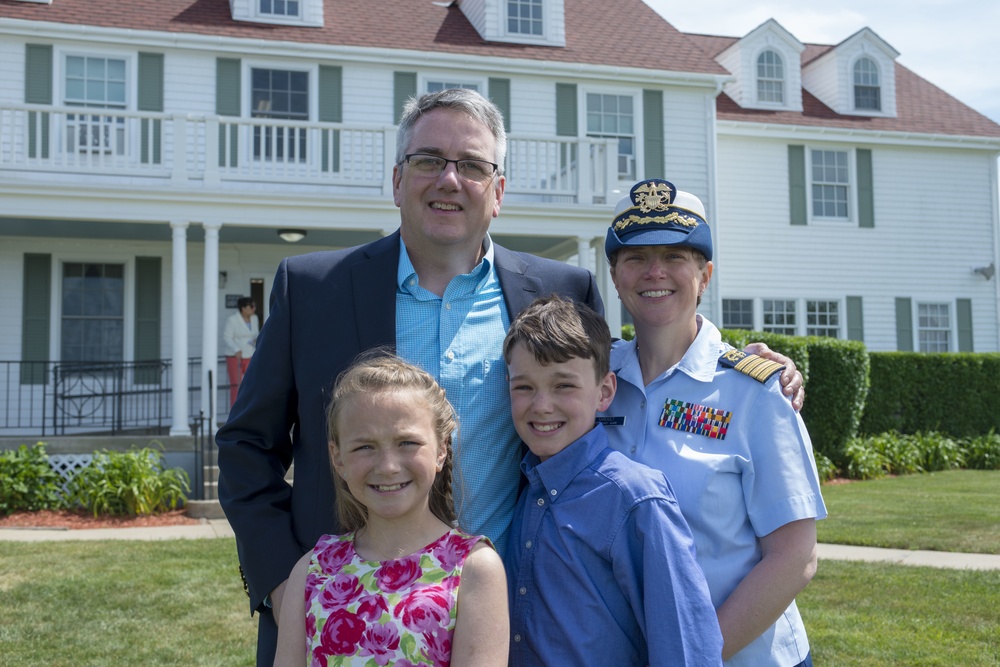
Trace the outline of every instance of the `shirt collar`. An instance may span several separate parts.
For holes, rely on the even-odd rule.
[[[566,488],[608,445],[607,437],[604,426],[598,422],[594,428],[564,449],[543,462],[532,451],[527,453],[521,463],[521,471],[531,480],[536,474],[549,496],[551,502],[559,499]]]
[[[400,249],[397,273],[397,289],[404,291],[408,291],[419,284],[419,277],[416,273],[401,235],[400,237]],[[478,278],[477,283],[485,279],[490,273],[494,264],[494,247],[488,232],[483,241],[484,256],[468,275]]]
[[[708,320],[701,315],[697,314],[699,329],[695,339],[682,358],[673,368],[698,381],[709,382],[713,379],[723,347],[719,330]],[[611,357],[611,369],[620,377],[636,386],[643,386],[642,375],[637,352],[637,339],[626,342],[619,342],[613,347]]]

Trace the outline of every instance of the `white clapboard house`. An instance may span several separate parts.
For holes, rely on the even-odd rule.
[[[398,113],[406,98],[445,86],[479,89],[503,109],[510,138],[505,204],[491,234],[505,246],[584,265],[597,274],[613,329],[622,321],[603,255],[603,242],[614,204],[638,178],[663,177],[704,199],[717,241],[717,272],[703,312],[724,326],[861,339],[873,350],[998,351],[998,126],[896,62],[897,52],[868,28],[835,45],[805,45],[772,20],[739,39],[680,33],[640,0],[42,0],[0,0],[0,303],[9,317],[0,340],[0,434],[45,434],[151,428],[182,435],[200,411],[224,421],[228,403],[219,332],[240,295],[253,296],[264,319],[274,270],[282,256],[373,241],[399,226],[390,187]]]

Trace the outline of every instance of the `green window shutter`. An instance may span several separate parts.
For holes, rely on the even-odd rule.
[[[318,93],[319,121],[324,122],[339,123],[343,120],[342,75],[342,66],[320,66],[318,77]],[[340,172],[340,153],[339,149],[340,131],[324,129],[321,133],[322,146],[321,165],[322,171]]]
[[[414,72],[394,72],[394,107],[396,111],[394,123],[398,124],[401,120],[404,106],[409,99],[417,97],[417,74]]]
[[[49,105],[53,104],[53,50],[51,45],[43,45],[27,44],[25,55],[25,103]],[[47,159],[49,155],[49,114],[32,111],[28,113],[28,157]]]
[[[662,91],[654,90],[643,90],[643,96],[644,140],[644,178],[665,178],[663,95]]]
[[[973,339],[972,306],[971,299],[963,298],[959,298],[956,303],[958,338],[958,351],[963,352],[974,352]]]
[[[136,257],[135,266],[135,318],[134,359],[136,363],[135,380],[137,384],[160,384],[159,363],[144,365],[144,361],[158,361],[160,357],[161,315],[161,259],[157,257]]]
[[[163,92],[164,62],[164,54],[139,52],[138,57],[138,76],[137,109],[141,111],[160,112],[164,110]],[[162,121],[158,119],[141,119],[140,126],[141,143],[140,158],[142,163],[161,164]]]
[[[871,149],[856,149],[858,189],[859,228],[871,228],[875,227],[874,214],[874,198]]]
[[[217,58],[216,63],[216,114],[222,116],[241,116],[241,59]],[[238,128],[235,124],[229,127],[230,132],[229,143],[230,154],[228,166],[237,166],[238,146]],[[220,128],[219,145],[219,166],[227,166],[225,149],[226,141],[224,130]]]
[[[577,86],[573,84],[556,83],[556,135],[578,137],[577,92]]]
[[[808,220],[807,203],[805,151],[804,146],[788,145],[788,154],[790,213],[790,225],[806,225]]]
[[[46,365],[49,360],[51,295],[51,256],[47,254],[24,254],[23,283],[21,361],[20,384],[48,384]]]
[[[847,336],[848,340],[864,341],[863,308],[862,296],[846,296],[847,332]]]
[[[505,131],[509,132],[511,128],[510,118],[511,110],[510,87],[510,79],[504,78],[494,78],[490,77],[488,81],[488,94],[493,103],[497,106],[503,115]]]
[[[912,304],[910,298],[895,298],[895,305],[896,317],[897,351],[908,351],[912,352],[914,350],[913,337]]]

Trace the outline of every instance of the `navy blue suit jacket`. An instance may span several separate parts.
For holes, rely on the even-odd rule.
[[[325,410],[334,380],[361,352],[380,346],[395,346],[396,280],[400,247],[398,233],[356,248],[294,256],[281,261],[273,284],[269,316],[260,333],[257,346],[227,423],[217,433],[220,472],[219,497],[236,537],[241,565],[246,578],[252,611],[257,610],[268,593],[288,576],[293,565],[322,535],[339,533],[334,511],[334,491],[328,454]],[[603,313],[603,305],[592,274],[584,269],[495,246],[495,267],[511,320],[536,297],[555,293],[584,303]],[[294,487],[282,479],[294,459]]]

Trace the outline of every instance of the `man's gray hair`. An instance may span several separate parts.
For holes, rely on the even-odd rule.
[[[405,105],[397,132],[396,164],[402,163],[411,144],[415,123],[425,114],[439,108],[458,110],[483,123],[493,134],[496,145],[494,160],[499,166],[498,173],[502,174],[507,147],[507,142],[502,113],[493,103],[474,90],[459,88],[451,88],[424,95],[418,98],[410,98]]]

